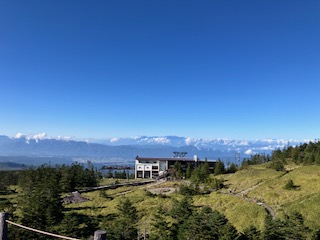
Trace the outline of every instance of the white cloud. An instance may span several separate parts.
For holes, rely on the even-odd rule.
[[[169,139],[165,137],[140,137],[142,138],[137,138],[134,140],[141,142],[148,143],[165,144],[170,144],[170,139]]]
[[[48,138],[47,134],[44,132],[33,136],[33,139],[41,140],[46,139]]]
[[[268,151],[276,149],[272,146],[266,146],[264,147],[257,148],[260,150],[264,150]]]
[[[253,149],[249,149],[244,152],[244,153],[248,155],[252,155],[256,153],[253,151],[251,150]]]
[[[52,139],[68,141],[72,139],[70,136],[65,136],[49,137],[45,132],[34,135],[25,135],[21,133],[17,133],[13,138],[17,139],[21,139],[25,138],[26,142],[26,143],[30,143],[30,140],[35,140],[37,143],[40,140],[48,139]]]
[[[195,139],[190,137],[186,137],[188,138],[185,138],[185,143],[188,145],[190,145],[195,142]]]
[[[170,141],[170,140],[164,137],[156,137],[154,138],[150,141],[157,143],[162,143],[160,144],[168,143],[169,145]]]
[[[73,137],[67,136],[59,136],[55,139],[59,140],[70,141],[72,138]]]
[[[114,138],[116,137],[112,138],[111,137],[110,142],[117,142],[121,139],[119,138]]]
[[[48,138],[46,133],[44,131],[43,133],[37,134],[33,136],[31,136],[27,138],[28,140],[33,139],[38,143],[39,140],[43,140]]]
[[[25,137],[22,133],[17,133],[15,137],[13,138],[19,139]]]
[[[238,144],[238,145],[243,146],[247,146],[250,144],[246,141],[240,141]]]

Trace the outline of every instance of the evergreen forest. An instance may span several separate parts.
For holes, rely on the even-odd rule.
[[[257,154],[243,160],[240,165],[234,163],[226,164],[218,159],[213,171],[209,171],[209,164],[205,162],[196,168],[190,166],[184,171],[177,161],[170,173],[170,180],[163,180],[144,186],[123,186],[118,188],[88,192],[82,194],[88,201],[73,204],[62,201],[64,197],[73,192],[103,185],[117,184],[132,181],[124,171],[103,177],[90,161],[87,165],[76,163],[69,165],[44,165],[19,171],[0,171],[0,207],[9,214],[9,220],[32,228],[80,239],[92,239],[95,230],[106,230],[108,239],[122,240],[129,239],[197,240],[202,239],[263,239],[267,240],[282,239],[320,239],[320,225],[317,220],[320,216],[320,208],[318,204],[320,200],[320,142],[315,141],[295,146],[288,146],[283,149],[274,150],[271,155]],[[44,235],[9,225],[9,239],[55,239]]]

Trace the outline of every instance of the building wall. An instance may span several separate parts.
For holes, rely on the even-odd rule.
[[[137,157],[135,161],[135,177],[138,178],[156,178],[169,169],[173,167],[176,162],[180,162],[183,171],[187,171],[186,170],[189,164],[190,165],[192,169],[196,167],[200,164],[202,164],[206,161],[199,161],[198,157],[195,154],[194,159],[182,158],[167,158],[169,159],[164,158],[160,159],[150,158],[151,159],[145,158],[141,158],[143,159]],[[208,161],[210,171],[213,171],[215,163],[217,162],[213,161]]]
[[[167,166],[167,161],[160,161],[160,162],[159,166],[160,164],[160,169],[158,170],[162,171],[166,171],[168,167]]]
[[[135,177],[138,178],[154,178],[158,176],[159,176],[160,162],[161,161],[140,161],[136,160],[135,173]]]

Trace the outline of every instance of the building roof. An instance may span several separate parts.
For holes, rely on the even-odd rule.
[[[137,156],[136,159],[136,160],[149,161],[181,161],[190,162],[194,162],[196,161],[192,158],[182,157],[163,158],[155,157],[141,157]]]

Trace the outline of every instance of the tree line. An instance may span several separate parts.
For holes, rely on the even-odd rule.
[[[93,165],[89,162],[86,167],[79,163],[75,163],[70,166],[66,165],[58,165],[54,166],[44,165],[35,168],[19,171],[18,184],[18,192],[17,203],[6,206],[11,214],[10,218],[15,221],[32,228],[39,229],[50,232],[71,235],[78,237],[87,237],[91,235],[98,226],[95,220],[82,214],[70,213],[66,212],[61,198],[62,194],[84,188],[97,186],[100,178],[100,173],[94,169]],[[9,226],[9,239],[21,239],[22,235],[25,239],[47,239],[45,236],[12,226]]]
[[[170,169],[170,174],[173,178],[178,179],[183,179],[181,178],[190,179],[194,181],[204,183],[210,174],[217,175],[228,173],[234,173],[238,170],[238,166],[234,163],[232,163],[227,167],[226,168],[224,162],[219,159],[218,160],[215,164],[212,173],[209,167],[209,163],[206,161],[202,162],[196,167],[195,168],[193,164],[188,164],[186,169],[187,170],[183,171],[182,166],[180,162],[176,161],[172,169]]]
[[[279,161],[285,163],[289,160],[292,160],[294,163],[299,164],[315,164],[319,165],[320,163],[320,141],[314,142],[311,141],[308,143],[301,144],[297,146],[288,146],[281,150],[279,149],[273,151],[272,158],[273,161]]]
[[[245,168],[250,165],[260,164],[264,163],[268,163],[268,167],[276,170],[277,171],[285,171],[285,165],[292,162],[296,164],[311,165],[313,164],[320,165],[320,141],[313,141],[315,142],[310,141],[309,143],[304,143],[296,146],[292,146],[288,145],[282,149],[273,150],[271,155],[259,154],[252,155],[251,158],[244,159],[241,165],[241,168]]]
[[[292,162],[296,164],[312,165],[313,164],[320,165],[320,140],[312,142],[311,140],[309,143],[304,143],[296,146],[292,146],[288,145],[282,149],[277,149],[272,151],[271,156],[267,154],[256,154],[248,158],[243,159],[241,166],[241,168],[245,168],[250,165],[260,164],[264,163],[268,163],[268,166],[278,171],[284,171],[284,165]]]

